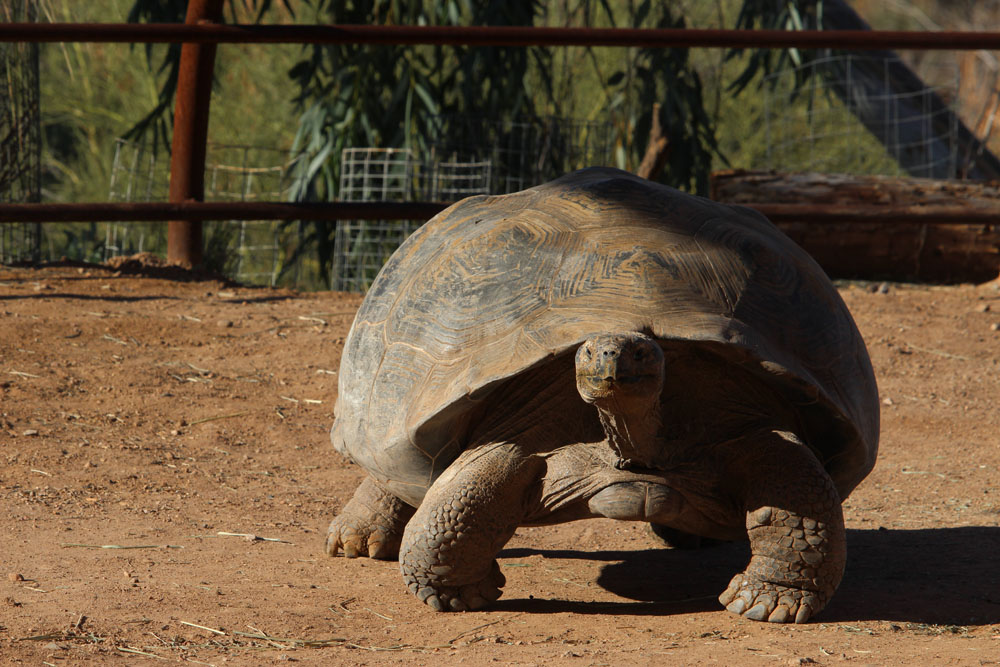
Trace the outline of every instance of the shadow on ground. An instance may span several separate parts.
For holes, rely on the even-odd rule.
[[[913,530],[848,530],[848,567],[837,595],[817,620],[824,622],[876,620],[906,623],[970,626],[1000,624],[1000,527],[963,527]],[[698,550],[595,551],[512,549],[501,552],[501,559],[537,555],[557,559],[586,559],[610,562],[602,568],[597,583],[608,591],[634,602],[605,602],[567,601],[551,599],[500,600],[495,608],[536,613],[634,614],[638,615],[694,613],[722,609],[715,597],[727,586],[731,576],[744,567],[750,555],[746,544],[726,544]]]

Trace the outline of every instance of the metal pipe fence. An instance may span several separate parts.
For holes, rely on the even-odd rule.
[[[187,46],[229,43],[345,43],[492,46],[579,46],[679,48],[832,48],[840,50],[1000,50],[1000,32],[826,31],[516,27],[392,26],[352,25],[227,25],[203,22],[179,24],[62,24],[0,23],[0,42],[183,43]],[[330,204],[257,202],[207,202],[190,200],[165,203],[106,202],[65,204],[0,204],[0,222],[184,221],[191,223],[208,220],[325,220],[358,219],[403,220],[428,219],[447,205],[435,202],[342,202]],[[996,224],[1000,211],[957,207],[827,206],[772,204],[754,207],[776,222],[789,221],[876,223],[899,222],[919,224]],[[178,98],[207,115],[207,88],[197,85],[198,76],[178,83]],[[183,255],[192,258],[200,257],[200,248],[191,247],[197,237],[183,235]],[[200,169],[196,161],[176,168],[179,173]],[[205,141],[195,131],[187,141]],[[222,0],[201,0],[206,6],[218,4]],[[186,198],[200,199],[194,187]],[[205,154],[195,146],[194,155]]]
[[[396,26],[348,25],[147,24],[85,23],[41,24],[29,23],[0,23],[0,42],[192,43],[248,43],[403,44],[485,46],[579,46],[673,48],[785,48],[856,50],[1000,50],[1000,31],[889,31],[859,30],[825,31],[811,30],[795,31],[773,30],[602,28],[494,26]]]
[[[402,201],[386,202],[287,203],[281,202],[161,202],[34,204],[0,204],[0,223],[29,222],[99,222],[166,221],[174,219],[199,220],[402,220],[429,219],[448,206],[449,202]],[[941,205],[927,206],[867,205],[854,206],[775,203],[771,204],[740,204],[758,211],[774,222],[808,222],[818,224],[843,223],[870,223],[951,224],[956,225],[983,224],[996,225],[1000,219],[1000,206],[970,207]]]

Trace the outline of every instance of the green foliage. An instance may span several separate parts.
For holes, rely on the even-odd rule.
[[[710,168],[728,165],[759,166],[766,156],[767,141],[762,124],[763,94],[752,86],[763,74],[812,56],[801,52],[761,51],[730,52],[725,59],[718,50],[562,47],[555,48],[347,45],[220,45],[209,130],[212,142],[278,147],[297,157],[294,198],[325,201],[338,196],[340,150],[347,147],[406,147],[419,157],[428,153],[435,123],[442,115],[460,114],[505,120],[558,117],[611,123],[615,133],[615,166],[636,169],[646,147],[654,102],[661,104],[661,123],[674,148],[661,180],[695,192],[706,193]],[[179,50],[165,45],[147,46],[69,44],[46,46],[43,58],[43,108],[45,115],[47,200],[104,200],[107,196],[114,137],[127,134],[168,148]],[[376,25],[524,25],[668,27],[725,27],[734,21],[742,28],[809,28],[821,25],[823,0],[719,0],[715,3],[666,3],[649,0],[417,0],[301,0],[229,0],[225,20],[235,22],[350,23]],[[107,0],[97,3],[51,0],[55,21],[183,21],[187,0]],[[289,223],[278,226],[288,244],[282,260],[289,271],[307,261],[307,272],[326,281],[335,242],[333,223]],[[90,258],[102,248],[105,227],[76,225],[65,240]],[[144,236],[149,250],[158,251],[161,241],[151,227]],[[791,82],[793,93],[804,82]],[[813,105],[833,104],[817,98]]]
[[[539,106],[556,103],[550,87],[528,88],[532,66],[545,73],[550,67],[550,51],[539,48],[482,48],[409,45],[332,44],[306,46],[302,59],[288,72],[299,90],[296,100],[302,112],[292,151],[299,156],[293,197],[298,200],[329,200],[336,199],[342,150],[349,147],[383,147],[410,148],[417,154],[428,155],[435,122],[443,115],[460,113],[478,115],[500,120],[532,115]],[[531,25],[542,6],[537,0],[445,0],[438,2],[410,2],[403,0],[360,0],[348,3],[331,0],[316,0],[311,3],[316,23],[388,25]],[[333,258],[336,223],[319,221],[310,224],[307,240],[316,243],[324,280]]]
[[[663,179],[672,185],[704,195],[708,195],[710,170],[714,153],[725,160],[719,151],[714,124],[705,108],[701,78],[696,70],[690,66],[687,49],[641,49],[638,54],[634,66],[636,73],[635,90],[641,112],[634,124],[633,134],[638,138],[649,136],[654,102],[661,104],[661,126],[671,145],[669,160],[664,170]],[[687,23],[680,17],[673,17],[665,5],[658,2],[660,15],[652,27],[661,28],[685,28]],[[640,6],[634,18],[637,27],[650,12],[650,0],[645,0]]]
[[[361,146],[410,148],[417,152],[428,152],[434,119],[442,114],[465,113],[500,119],[532,114],[538,105],[553,101],[550,90],[531,90],[525,86],[532,62],[542,71],[548,70],[549,52],[539,48],[482,48],[404,45],[333,44],[307,46],[302,59],[288,72],[299,90],[296,100],[302,111],[293,150],[307,155],[295,180],[303,184],[296,199],[334,199],[339,178],[339,155],[344,148]],[[364,0],[348,3],[326,0],[314,0],[317,23],[387,25],[531,25],[541,4],[535,0],[446,0],[439,2],[410,2],[403,0]]]
[[[736,29],[805,30],[815,30],[823,28],[823,0],[744,0],[736,20]],[[756,49],[751,51],[744,69],[729,87],[731,91],[740,92],[760,75],[768,75],[778,71],[798,68],[816,58],[817,52],[793,48],[780,50]],[[810,71],[796,69],[795,89],[805,85]],[[730,52],[730,58],[745,53],[741,48]]]

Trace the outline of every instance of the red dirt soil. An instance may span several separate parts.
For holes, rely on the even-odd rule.
[[[0,554],[0,664],[266,664],[285,661],[319,665],[497,663],[527,665],[724,664],[1000,665],[1000,294],[996,285],[951,287],[846,285],[840,288],[868,343],[879,380],[883,427],[879,464],[845,504],[849,563],[834,602],[813,622],[799,627],[745,621],[724,611],[715,599],[748,556],[744,545],[729,545],[693,552],[664,550],[642,525],[598,520],[519,531],[499,557],[508,581],[503,598],[488,612],[436,614],[406,592],[395,563],[324,556],[325,525],[351,496],[363,472],[334,453],[328,442],[342,344],[361,298],[353,295],[235,287],[218,282],[166,280],[181,275],[59,265],[42,269],[0,268],[0,528],[6,536]]]

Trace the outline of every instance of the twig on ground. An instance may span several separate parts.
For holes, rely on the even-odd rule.
[[[261,636],[260,638],[277,648],[282,649],[287,647],[278,643],[263,631],[248,624],[246,626],[255,632],[259,633]]]
[[[67,548],[74,548],[107,549],[159,549],[163,548],[170,549],[182,549],[185,547],[178,545],[105,545],[76,543],[61,543],[60,546]]]
[[[346,645],[347,639],[338,637],[326,639],[305,639],[281,637],[270,636],[258,630],[256,633],[247,633],[239,631],[233,631],[233,635],[239,636],[251,639],[258,639],[272,643],[279,642],[304,647],[320,647],[338,644],[342,644]],[[285,649],[288,647],[279,645],[279,648]]]
[[[48,472],[38,469],[30,469],[30,471],[52,477],[52,474]]]
[[[392,618],[377,612],[367,607],[364,607],[365,610],[381,618],[389,621],[393,621],[394,619]]]
[[[250,414],[249,410],[233,413],[214,416],[191,421],[189,424],[194,425],[213,421],[238,417],[244,416]]]
[[[8,374],[12,375],[29,378],[40,378],[41,376],[15,370],[11,370]]]
[[[150,657],[161,660],[166,660],[167,658],[151,653],[147,652],[131,647],[127,647],[115,646],[116,650],[127,653],[141,655],[146,657]]]
[[[508,619],[499,619],[473,627],[460,633],[447,641],[447,645],[451,645],[462,637],[482,629],[499,623]]]
[[[967,356],[955,354],[944,351],[920,347],[907,342],[903,342],[906,346],[914,350],[947,358],[968,361],[972,361],[973,359]]]
[[[278,538],[271,538],[258,536],[253,534],[226,532],[219,531],[216,535],[223,536],[228,536],[241,537],[253,541],[262,541],[292,544],[292,542]]]
[[[327,326],[328,322],[318,317],[298,316],[299,320],[315,322],[319,323],[323,326]]]
[[[225,636],[228,634],[225,631],[196,624],[185,621],[179,621],[181,624],[200,629],[208,631],[218,635]]]

